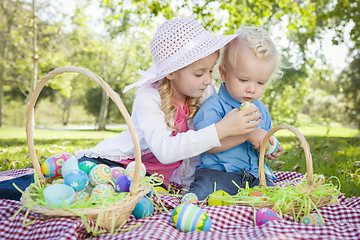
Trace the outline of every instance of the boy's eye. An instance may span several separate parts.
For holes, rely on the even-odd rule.
[[[239,81],[244,83],[248,81],[247,80],[241,79],[239,79]]]
[[[196,77],[200,77],[204,74],[195,74]]]
[[[265,85],[267,83],[263,82],[258,82],[259,85]]]

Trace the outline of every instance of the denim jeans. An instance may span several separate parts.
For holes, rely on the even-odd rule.
[[[196,170],[194,180],[191,184],[189,192],[195,193],[198,197],[199,200],[203,200],[210,194],[214,192],[214,186],[216,182],[216,190],[222,190],[232,195],[236,195],[239,191],[238,187],[245,188],[247,181],[250,188],[259,185],[259,178],[256,178],[251,174],[243,169],[239,172],[226,172],[212,169],[202,168]],[[267,186],[275,186],[273,182],[268,179],[266,179]],[[233,182],[234,181],[238,186],[236,186]]]

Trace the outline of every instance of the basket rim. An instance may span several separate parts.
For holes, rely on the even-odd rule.
[[[291,132],[299,139],[305,155],[307,174],[307,182],[308,186],[312,186],[313,184],[313,165],[312,156],[310,152],[310,147],[304,136],[302,134],[298,129],[291,125],[282,124],[274,127],[268,131],[263,140],[260,148],[259,163],[259,186],[262,187],[266,187],[266,180],[264,170],[264,165],[265,149],[268,142],[271,136],[276,132],[280,130],[287,130]]]
[[[61,74],[66,73],[79,73],[84,75],[100,85],[107,93],[109,96],[117,106],[125,120],[127,124],[132,137],[134,143],[135,155],[135,169],[132,182],[130,188],[130,194],[133,195],[138,191],[140,178],[141,151],[139,142],[134,125],[131,119],[130,115],[124,105],[118,93],[115,92],[101,77],[89,70],[84,68],[69,66],[71,67],[63,67],[57,68],[53,70],[46,75],[39,81],[30,98],[28,104],[26,115],[26,127],[27,143],[30,155],[31,160],[41,184],[45,184],[45,178],[40,166],[39,161],[36,154],[34,143],[34,138],[32,124],[32,120],[34,116],[34,107],[37,100],[41,91],[47,82],[54,77]]]

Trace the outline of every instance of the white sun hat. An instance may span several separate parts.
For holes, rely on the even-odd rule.
[[[227,35],[213,36],[198,22],[191,18],[178,18],[168,20],[160,25],[150,44],[150,50],[155,64],[145,71],[139,70],[140,77],[139,81],[129,85],[124,88],[124,93],[131,88],[153,83],[163,78],[169,74],[185,67],[213,53],[221,48],[237,36],[238,35]]]

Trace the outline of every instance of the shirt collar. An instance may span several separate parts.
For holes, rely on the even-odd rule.
[[[225,86],[225,82],[223,82],[220,87],[218,95],[222,99],[228,104],[234,108],[240,108],[241,103],[232,98],[228,92],[227,91]]]

